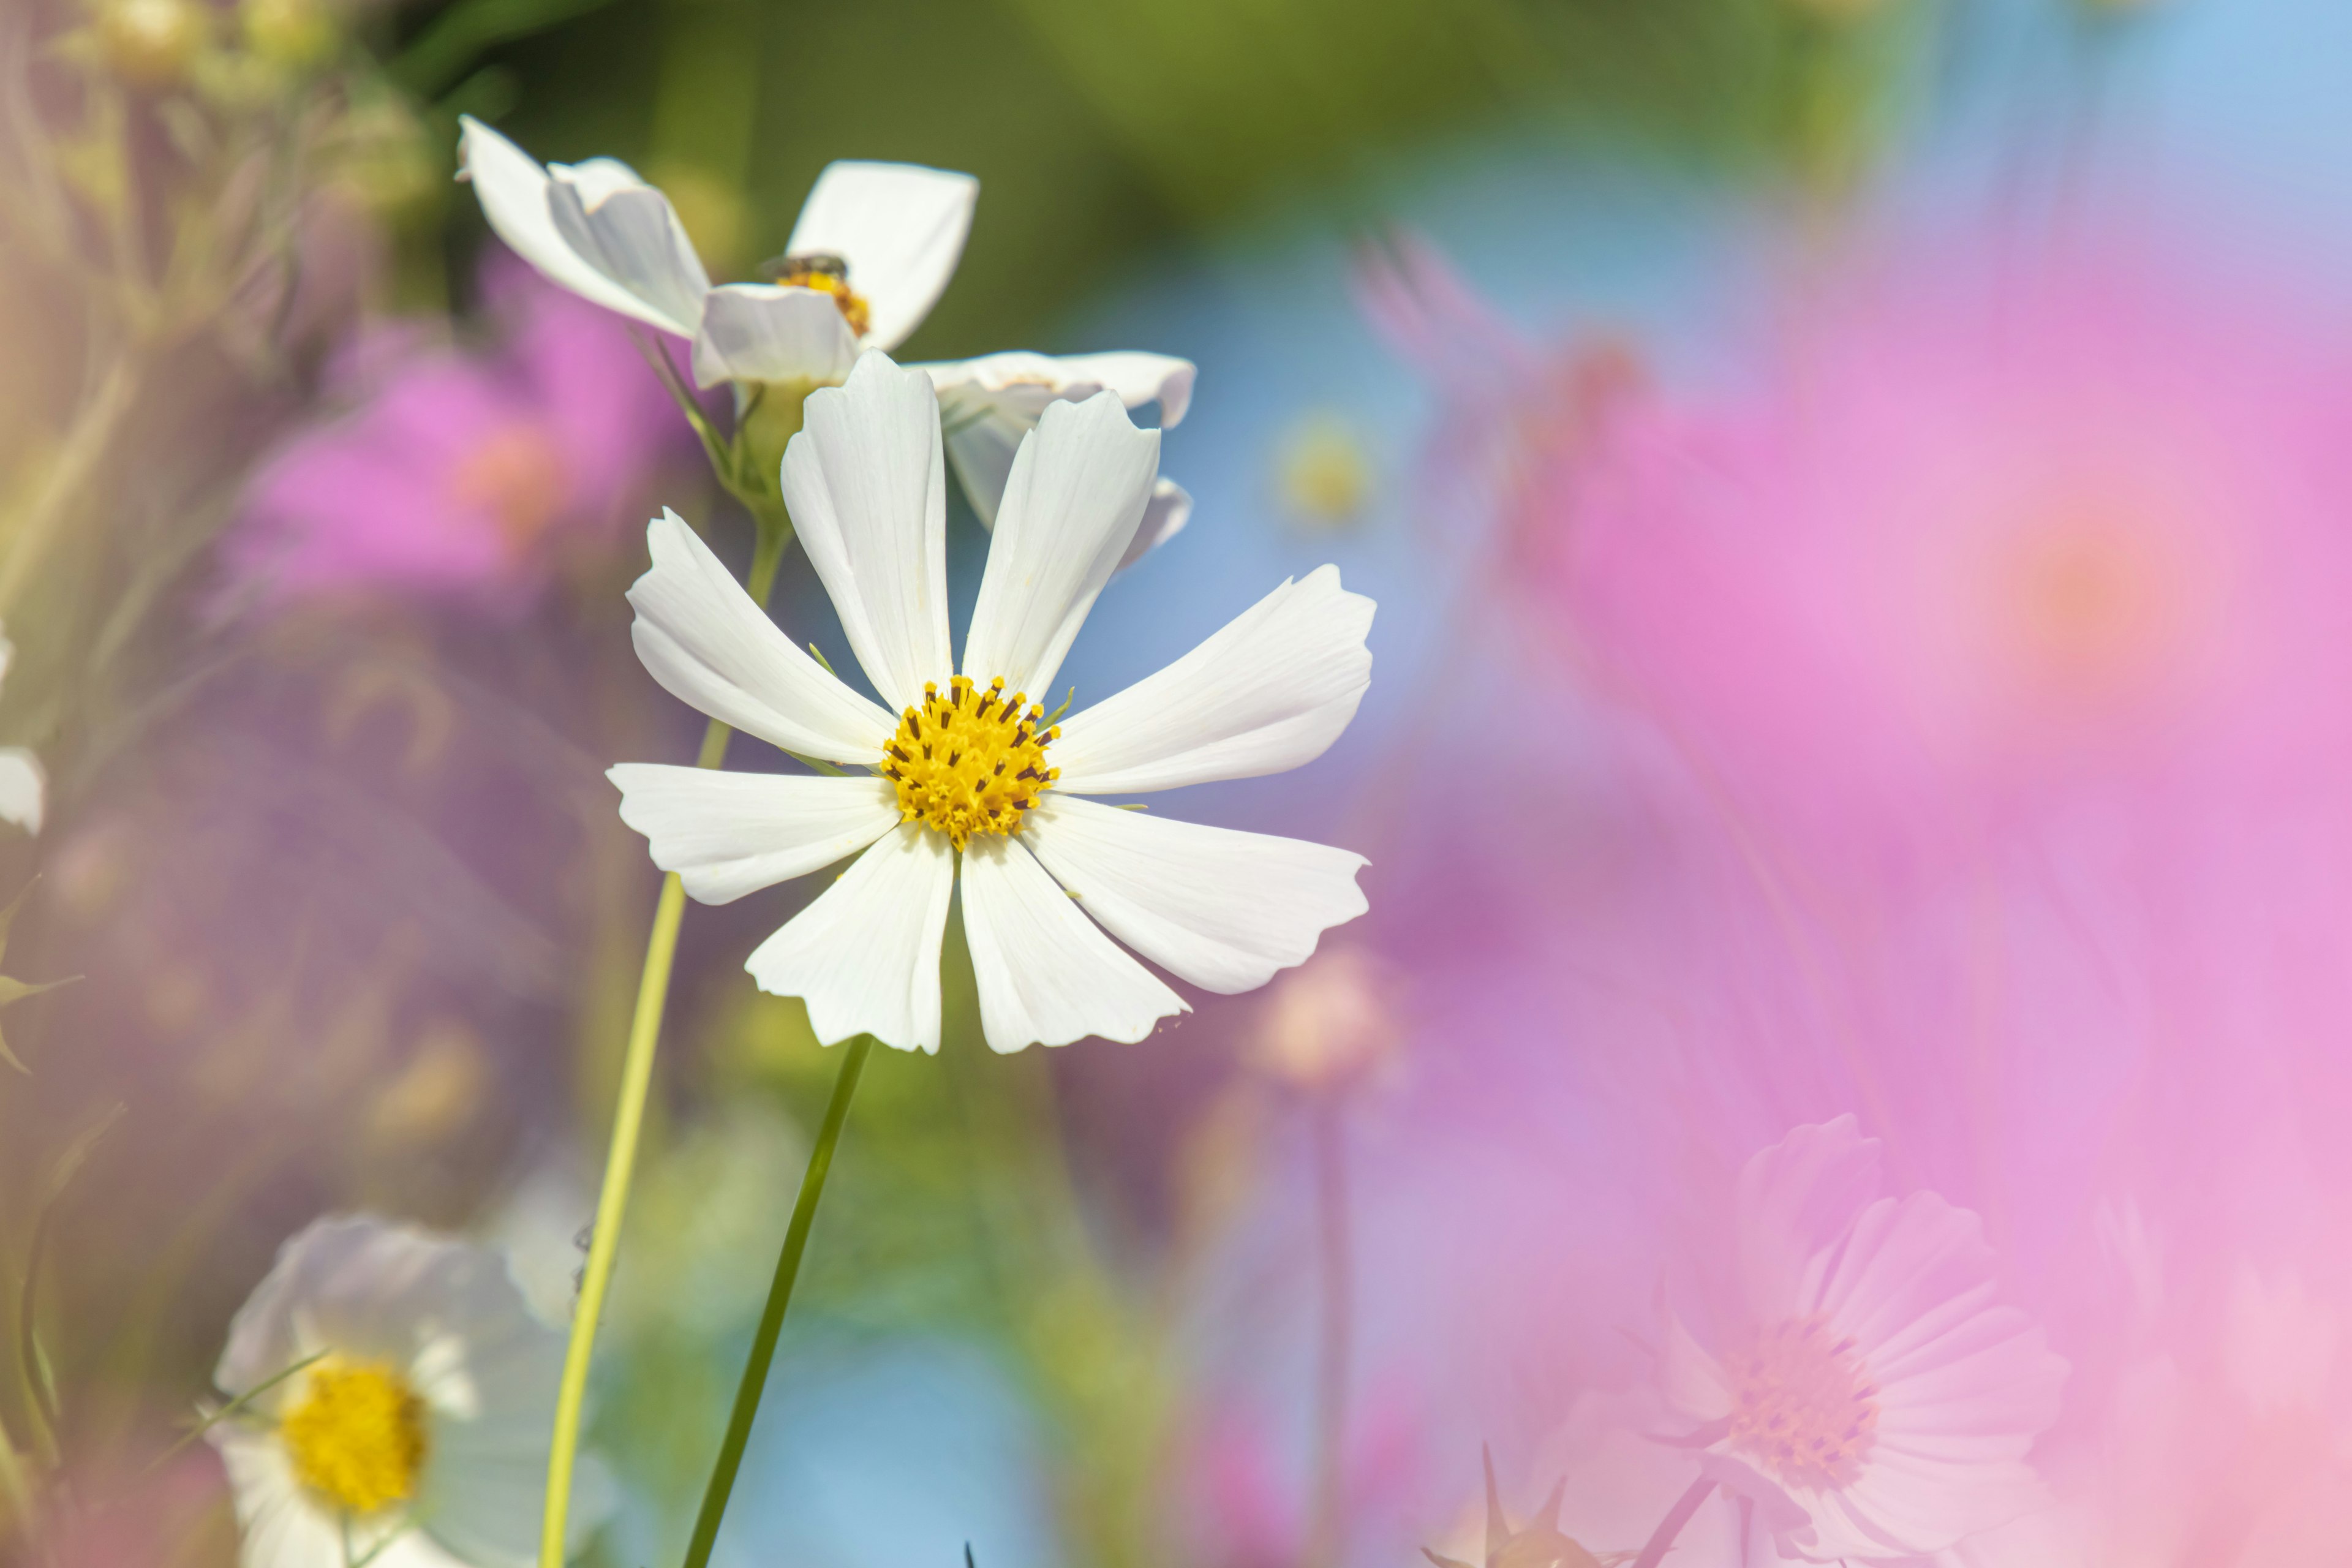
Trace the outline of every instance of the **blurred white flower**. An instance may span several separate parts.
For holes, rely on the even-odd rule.
[[[365,1560],[375,1568],[528,1568],[535,1562],[552,1413],[564,1352],[563,1337],[531,1315],[500,1253],[363,1216],[320,1220],[285,1244],[274,1267],[235,1318],[215,1382],[240,1405],[205,1434],[220,1452],[235,1492],[245,1568],[322,1568]],[[600,1520],[602,1475],[583,1473],[572,1520],[581,1537]]]
[[[1350,721],[1369,681],[1370,600],[1344,592],[1333,566],[1285,584],[1173,665],[1055,727],[1027,694],[1046,692],[1095,599],[1133,542],[1154,487],[1159,433],[1133,427],[1117,395],[1048,405],[1013,462],[959,675],[951,657],[946,600],[944,459],[931,378],[868,353],[844,387],[814,393],[782,463],[782,491],[857,660],[889,710],[853,691],[775,626],[682,521],[667,513],[648,530],[653,566],[630,590],[638,655],[663,687],[712,716],[798,754],[871,771],[856,777],[782,776],[629,763],[613,769],[625,822],[647,837],[654,860],[704,902],[725,902],[866,851],[812,903],[753,952],[746,966],[764,990],[805,998],[813,1030],[827,1044],[864,1032],[900,1048],[937,1049],[940,1033],[939,952],[958,867],[985,1038],[999,1052],[1093,1037],[1135,1041],[1187,1004],[1109,937],[1204,989],[1236,994],[1308,957],[1323,930],[1363,912],[1359,855],[1310,843],[1170,821],[1084,800],[1286,771],[1319,756]]]
[[[1756,1523],[1786,1558],[1812,1562],[1896,1560],[1940,1554],[2045,1509],[2047,1499],[2027,1457],[2036,1436],[2053,1423],[2067,1368],[2026,1313],[1994,1304],[1994,1259],[1975,1215],[1924,1191],[1900,1200],[1879,1197],[1878,1147],[1848,1117],[1796,1131],[1748,1163],[1738,1184],[1736,1216],[1739,1304],[1719,1355],[1704,1351],[1673,1314],[1664,1313],[1660,1388],[1675,1415],[1675,1439],[1698,1451],[1703,1473],[1752,1505]]]
[[[43,823],[46,794],[46,775],[37,755],[26,747],[0,747],[0,820],[22,827],[29,835],[38,835]],[[0,682],[4,684],[15,653],[13,644],[0,632]]]
[[[698,384],[782,383],[804,386],[839,384],[864,349],[893,350],[918,327],[941,295],[960,259],[979,188],[972,176],[907,164],[836,161],[818,176],[769,282],[713,285],[668,198],[616,159],[541,166],[496,131],[465,118],[462,164],[496,233],[550,279],[604,307],[692,342],[693,371]],[[1006,353],[923,366],[938,388],[950,463],[983,523],[992,527],[1016,447],[1047,405],[1115,392],[1130,410],[1157,402],[1163,427],[1180,423],[1189,403],[1195,367],[1188,361],[1137,352],[1058,357]],[[1157,482],[1135,555],[1177,532],[1190,514],[1190,497],[1166,479]]]

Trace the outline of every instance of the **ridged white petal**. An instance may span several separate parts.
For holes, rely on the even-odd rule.
[[[971,175],[910,164],[843,161],[824,169],[804,204],[787,245],[791,255],[831,254],[848,263],[848,283],[869,305],[868,346],[894,350],[927,316],[955,271],[968,233],[980,184]]]
[[[962,670],[982,686],[1001,675],[1010,687],[1043,696],[1101,589],[1128,552],[1150,497],[1157,468],[1159,432],[1137,429],[1114,395],[1105,393],[1082,404],[1057,403],[1047,408],[1014,458],[963,653]]]
[[[719,905],[833,864],[865,847],[898,823],[900,816],[890,784],[870,776],[828,777],[730,772],[666,764],[624,763],[608,770],[606,776],[624,793],[619,813],[625,824],[646,837],[652,860],[661,870],[679,872],[686,890],[698,901]]]
[[[940,958],[945,921],[954,884],[955,855],[943,837],[919,824],[904,824],[877,841],[818,898],[753,952],[744,966],[764,991],[804,999],[812,1029],[827,1045],[864,1032],[894,1047],[937,1052],[940,1037]]]
[[[656,313],[656,323],[681,335],[693,336],[710,285],[708,276],[667,197],[614,160],[599,160],[583,166],[550,165],[546,198],[556,234],[577,256]]]
[[[1286,771],[1318,757],[1347,727],[1369,683],[1371,657],[1364,643],[1375,608],[1371,599],[1343,591],[1337,568],[1326,564],[1301,580],[1286,582],[1184,656],[1148,679],[1065,721],[1050,758],[1063,773],[1056,788],[1075,795],[1138,793]]]
[[[1048,792],[1024,822],[1022,838],[1088,916],[1143,957],[1192,984],[1225,994],[1251,990],[1312,954],[1324,930],[1363,914],[1369,906],[1354,878],[1367,861],[1355,853],[1309,842],[1157,817]]]
[[[835,606],[853,651],[884,700],[899,712],[920,702],[926,681],[944,682],[952,670],[945,579],[945,479],[936,402],[928,379],[919,371],[899,368],[879,351],[862,355],[844,385],[813,392],[806,400],[803,428],[789,441],[782,464],[782,489],[803,548]]]
[[[1156,480],[1140,525],[1117,568],[1121,572],[1179,533],[1188,524],[1194,505],[1192,495],[1173,481],[1163,477]]]
[[[679,317],[637,296],[582,254],[559,231],[550,202],[551,174],[510,141],[468,115],[462,123],[460,179],[471,182],[490,226],[505,243],[549,279],[595,304],[680,336],[694,335],[695,316]]]
[[[1117,394],[1129,410],[1158,402],[1163,429],[1179,424],[1188,407],[1196,369],[1191,362],[1168,356],[1129,352],[1058,357],[1012,351],[970,360],[923,364],[939,392],[950,458],[982,526],[992,527],[1019,443],[1050,405],[1058,401],[1084,401],[1107,390]],[[1176,531],[1166,527],[1158,539]]]
[[[693,346],[692,367],[698,386],[710,387],[732,381],[836,384],[846,378],[857,356],[856,342],[836,302],[829,295],[806,288],[757,284],[730,284],[712,289],[705,299],[700,326]]]
[[[1189,1010],[1181,998],[1110,941],[1016,839],[993,837],[971,840],[963,856],[963,911],[986,1041],[993,1051],[1010,1054],[1033,1043],[1057,1046],[1090,1037],[1130,1042],[1143,1038],[1160,1018]]]
[[[897,723],[888,714],[839,681],[782,632],[684,521],[667,510],[648,526],[651,567],[627,591],[636,614],[632,638],[642,663],[666,689],[707,714],[788,751],[831,761],[864,764],[878,759]]]

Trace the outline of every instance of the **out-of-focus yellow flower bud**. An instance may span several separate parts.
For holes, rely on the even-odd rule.
[[[1373,467],[1363,440],[1352,424],[1336,412],[1318,411],[1303,416],[1283,435],[1276,454],[1276,479],[1283,508],[1297,522],[1316,529],[1342,529],[1355,521],[1368,503],[1373,482]]]
[[[243,35],[247,49],[262,62],[283,72],[299,73],[316,68],[331,58],[341,38],[336,16],[327,0],[243,0],[240,10]]]
[[[171,86],[183,79],[207,40],[211,16],[199,0],[104,0],[97,13],[96,32],[102,59],[112,73],[133,87],[151,89]]]
[[[1353,946],[1330,946],[1274,983],[1246,1047],[1249,1063],[1265,1075],[1305,1091],[1324,1091],[1358,1081],[1388,1064],[1401,1043],[1399,984],[1391,971],[1375,955]]]

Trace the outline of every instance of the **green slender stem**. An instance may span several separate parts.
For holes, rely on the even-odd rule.
[[[0,1521],[0,1542],[14,1534],[29,1541],[36,1531],[35,1504],[30,1484],[12,1435],[0,1424],[0,1500],[5,1502],[7,1512],[5,1520]]]
[[[655,914],[625,1052],[604,1179],[567,1347],[552,1434],[539,1557],[540,1568],[563,1568],[567,1550],[570,1503],[595,1334],[608,1292],[638,1151],[660,1027],[684,911],[685,895],[678,875],[666,874]],[[792,532],[788,519],[779,514],[758,514],[759,531],[746,588],[757,604],[765,605]],[[697,762],[699,767],[717,768],[724,760],[731,731],[714,719],[707,729]]]
[[[847,1045],[821,1128],[810,1158],[779,1257],[769,1294],[685,1559],[687,1568],[707,1568],[761,1398],[809,1234],[854,1093],[875,1040],[871,1035],[860,1035]]]
[[[1330,1568],[1341,1559],[1344,1543],[1344,1487],[1348,1380],[1350,1359],[1352,1278],[1343,1108],[1337,1097],[1320,1097],[1312,1108],[1322,1312],[1318,1374],[1317,1447],[1310,1531],[1304,1560],[1309,1568]]]

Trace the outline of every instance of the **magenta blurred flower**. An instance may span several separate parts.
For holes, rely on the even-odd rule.
[[[1703,1473],[1754,1507],[1756,1521],[1785,1555],[1815,1562],[1925,1557],[2039,1510],[2047,1501],[2027,1457],[2036,1436],[2055,1422],[2066,1368],[2023,1311],[1993,1304],[1994,1266],[1977,1216],[1924,1191],[1899,1200],[1879,1196],[1878,1146],[1847,1118],[1799,1129],[1748,1163],[1738,1184],[1735,1218],[1740,1299],[1712,1354],[1675,1317],[1664,1313],[1659,1377],[1678,1440],[1700,1451]]]
[[[1780,351],[1752,389],[1707,404],[1657,403],[1623,417],[1602,451],[1553,481],[1549,519],[1576,628],[1600,663],[1738,792],[1844,834],[1889,806],[1998,810],[2088,782],[2150,786],[2262,784],[2300,774],[2352,737],[2352,640],[2341,636],[2341,607],[2352,591],[2352,532],[2341,525],[2341,499],[2352,476],[2352,374],[2338,324],[2258,278],[2188,278],[2122,242],[2035,266],[1978,251],[1839,276],[1795,312]]]
[[[381,333],[351,351],[342,378],[358,395],[352,412],[299,435],[261,473],[225,551],[235,597],[279,602],[354,591],[418,595],[513,610],[536,595],[564,552],[613,542],[619,523],[642,512],[655,467],[681,445],[684,426],[619,321],[508,264],[488,274],[495,345],[479,353]]]

